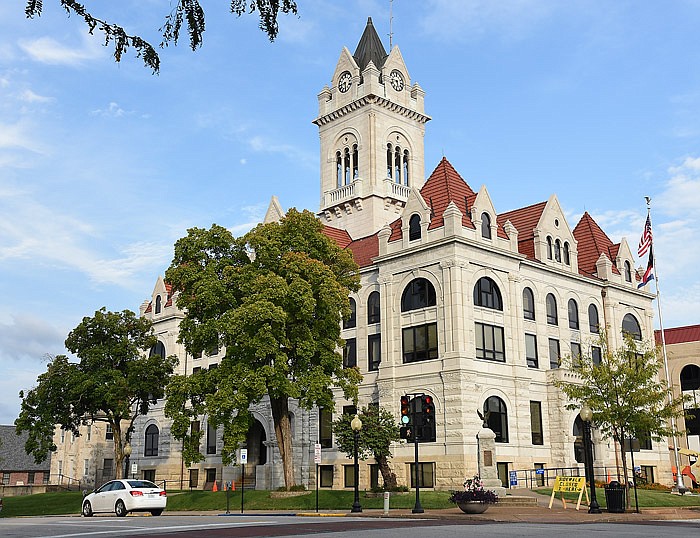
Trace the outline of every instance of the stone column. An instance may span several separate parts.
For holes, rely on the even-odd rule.
[[[506,496],[506,488],[504,488],[501,481],[498,477],[498,472],[496,463],[495,440],[496,435],[492,430],[486,427],[482,427],[477,435],[478,453],[478,469],[479,475],[485,489],[492,491],[501,498]]]

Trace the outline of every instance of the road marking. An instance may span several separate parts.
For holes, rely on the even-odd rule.
[[[80,532],[57,535],[52,535],[52,538],[69,538],[81,536],[87,536],[113,534],[122,534],[126,532],[132,532],[136,530],[145,531],[149,533],[172,530],[193,530],[220,527],[219,528],[246,526],[263,524],[270,525],[277,524],[263,521],[250,521],[248,522],[239,522],[234,525],[230,523],[185,525],[175,525],[156,527],[145,527],[141,526],[101,531]]]

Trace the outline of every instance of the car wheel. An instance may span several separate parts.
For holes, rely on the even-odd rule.
[[[154,516],[159,516],[162,514],[163,510],[162,509],[159,509],[155,510],[151,510],[151,515]]]
[[[127,510],[122,500],[118,500],[115,505],[115,514],[119,517],[125,517],[127,514]]]
[[[86,501],[83,505],[82,510],[82,515],[85,517],[92,517],[93,513],[90,502]]]

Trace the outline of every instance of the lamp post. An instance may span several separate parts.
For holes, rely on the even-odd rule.
[[[358,461],[359,441],[359,435],[362,428],[362,422],[356,413],[351,422],[351,428],[354,434],[354,475],[355,473],[354,482],[354,502],[352,506],[351,512],[355,513],[358,512],[362,512],[362,508],[360,504],[359,495],[359,465]]]
[[[129,470],[130,456],[132,453],[132,448],[129,442],[130,441],[127,441],[123,448],[123,454],[125,455],[125,459],[124,478],[129,478]]]
[[[584,443],[585,463],[590,483],[590,496],[591,498],[588,513],[600,514],[601,512],[596,496],[592,446],[591,433],[591,423],[593,415],[592,411],[588,405],[584,403],[580,411],[580,416],[583,422],[584,430]]]

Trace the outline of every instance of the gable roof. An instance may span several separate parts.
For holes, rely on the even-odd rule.
[[[524,255],[531,259],[535,259],[534,238],[534,231],[548,202],[544,201],[533,205],[503,213],[498,216],[498,224],[500,229],[508,220],[512,223],[518,232],[518,252]]]
[[[369,17],[364,31],[353,55],[353,57],[361,70],[363,72],[371,60],[377,68],[381,69],[387,57],[388,56],[380,39],[373,25],[371,16]]]
[[[14,425],[0,425],[0,470],[5,472],[16,471],[44,471],[48,472],[50,468],[50,457],[37,464],[34,460],[33,456],[28,455],[25,450],[25,445],[28,435],[27,431],[17,436],[16,430]]]
[[[664,337],[665,341],[667,345],[695,342],[700,342],[700,325],[693,325],[687,326],[665,329],[664,330]],[[661,330],[654,330],[656,344],[661,344]]]
[[[614,244],[586,210],[573,231],[573,235],[577,242],[579,273],[583,275],[594,276],[597,272],[596,263],[603,253],[613,262],[612,271],[619,274],[619,270],[614,263],[619,248],[619,244]]]

